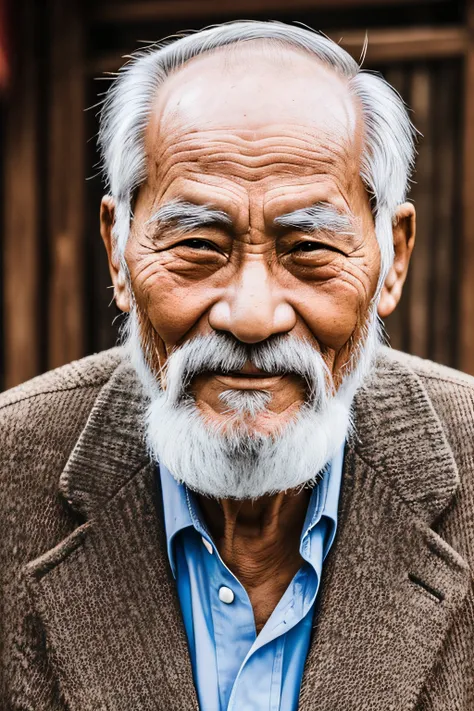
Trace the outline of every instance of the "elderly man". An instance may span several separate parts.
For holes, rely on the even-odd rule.
[[[336,43],[305,29],[278,24],[241,22],[212,28],[145,51],[124,68],[108,94],[102,112],[100,140],[110,194],[102,202],[101,225],[118,307],[128,314],[124,346],[51,372],[2,396],[2,561],[3,709],[71,711],[223,710],[466,711],[474,708],[474,599],[470,567],[474,560],[473,381],[467,376],[381,347],[377,313],[387,317],[398,303],[414,242],[416,212],[405,196],[414,154],[412,128],[400,97],[380,78],[364,71]]]

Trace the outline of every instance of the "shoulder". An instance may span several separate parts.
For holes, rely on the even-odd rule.
[[[464,418],[469,414],[474,415],[473,405],[474,399],[474,377],[449,367],[441,365],[431,361],[384,347],[381,351],[377,366],[377,374],[392,370],[395,384],[396,379],[402,379],[408,372],[419,380],[438,415],[444,420]],[[474,418],[470,424],[474,426]]]
[[[122,360],[122,349],[118,347],[80,359],[36,377],[16,387],[9,389],[0,395],[0,415],[6,410],[19,406],[26,401],[32,399],[38,402],[48,399],[49,395],[61,392],[68,392],[72,395],[74,391],[78,391],[103,385]]]
[[[370,428],[371,433],[388,433],[396,440],[402,430],[406,435],[416,429],[421,436],[433,434],[433,427],[442,429],[457,461],[474,456],[474,378],[461,372],[412,355],[406,354],[383,346],[379,351],[374,371],[357,393],[354,407],[357,423]]]
[[[401,368],[407,368],[420,377],[428,387],[440,387],[444,389],[457,391],[459,388],[463,391],[470,391],[474,394],[474,377],[462,372],[435,362],[395,350],[384,346],[381,350],[378,366],[382,368],[401,366]]]
[[[23,479],[23,486],[26,482],[33,487],[45,481],[43,477],[54,477],[56,472],[64,465],[86,421],[98,394],[122,360],[122,352],[119,347],[74,362],[47,373],[0,394],[0,481],[3,486],[12,487],[20,484],[20,474]]]
[[[27,562],[55,545],[78,525],[58,493],[59,477],[86,423],[98,395],[122,361],[122,349],[113,349],[77,361],[33,379],[0,395],[0,515],[0,565],[6,581],[14,579],[15,571]]]
[[[433,362],[384,347],[381,351],[376,370],[376,379],[389,379],[393,388],[404,380],[415,378],[438,418],[453,452],[461,473],[464,468],[471,471],[474,458],[474,377],[448,367]],[[410,403],[406,403],[407,409]]]

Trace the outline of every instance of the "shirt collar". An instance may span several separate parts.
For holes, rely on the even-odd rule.
[[[173,574],[176,578],[176,570],[173,546],[173,541],[176,535],[182,530],[193,525],[186,494],[187,490],[184,484],[178,483],[174,477],[164,465],[160,464],[159,469],[162,493],[168,558],[172,569]]]
[[[306,561],[310,563],[320,578],[322,564],[335,538],[337,526],[338,507],[342,478],[345,442],[327,466],[319,483],[313,489],[309,503],[307,512],[300,539],[300,554]],[[318,524],[324,520],[324,525],[322,529]],[[320,535],[316,536],[319,529]]]
[[[175,536],[188,527],[194,527],[198,533],[212,543],[210,536],[202,519],[198,504],[194,495],[184,484],[178,482],[164,465],[159,465],[159,471],[161,480],[168,558],[174,575],[176,578],[176,563],[173,543]],[[341,484],[344,454],[344,443],[326,468],[320,481],[314,488],[311,495],[301,537],[300,550],[303,554],[303,544],[309,537],[323,516],[328,519],[329,528],[324,547],[326,552],[331,546],[336,532],[338,504]]]

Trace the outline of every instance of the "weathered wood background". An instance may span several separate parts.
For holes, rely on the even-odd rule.
[[[474,0],[291,0],[142,0],[98,0],[87,2],[76,0],[17,0],[11,3],[12,77],[0,108],[1,223],[0,387],[8,387],[65,362],[113,345],[117,337],[116,311],[111,302],[110,281],[98,227],[98,210],[103,187],[97,174],[95,140],[97,120],[93,106],[108,85],[107,72],[115,72],[122,62],[121,57],[139,46],[181,30],[243,17],[299,21],[330,34],[359,59],[366,29],[370,36],[365,66],[380,71],[396,87],[413,111],[413,120],[423,136],[418,148],[417,170],[411,194],[418,211],[418,240],[401,306],[385,324],[393,346],[474,373],[474,213],[470,206],[474,196]]]

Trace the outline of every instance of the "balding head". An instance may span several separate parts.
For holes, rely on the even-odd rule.
[[[352,136],[361,110],[356,97],[351,94],[348,80],[307,52],[289,45],[282,47],[268,41],[256,41],[222,47],[193,59],[172,74],[159,90],[152,109],[151,121],[159,114],[161,118],[173,121],[178,117],[188,122],[188,129],[204,124],[221,128],[248,129],[265,127],[280,122],[291,122],[302,125],[319,125],[323,131],[340,128],[347,137]]]

